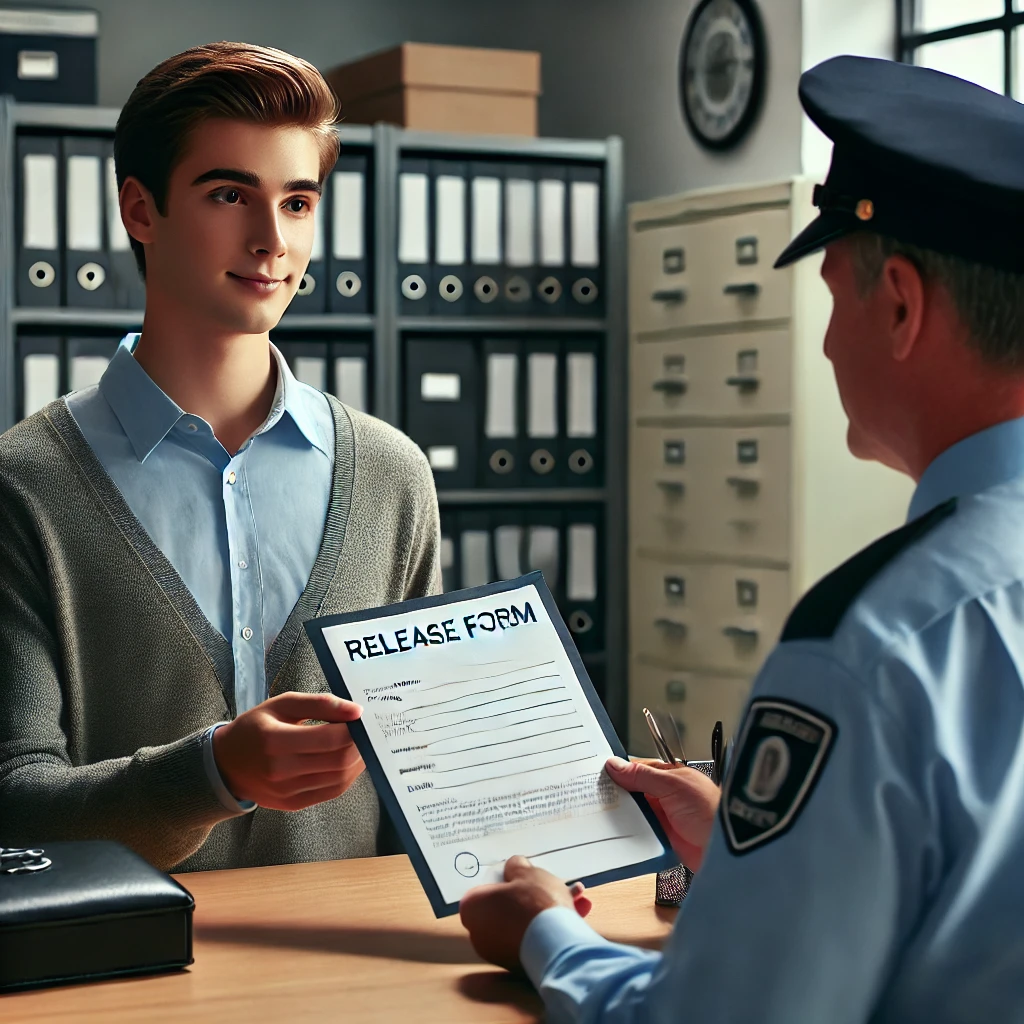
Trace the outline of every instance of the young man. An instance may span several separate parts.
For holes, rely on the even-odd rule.
[[[699,871],[662,955],[605,942],[579,918],[596,896],[573,895],[558,879],[516,857],[506,865],[506,882],[465,895],[461,915],[479,952],[497,964],[523,968],[542,992],[551,1022],[757,1021],[766,1024],[913,1024],[1024,1019],[1024,959],[1020,865],[1024,855],[1024,251],[1024,106],[927,68],[843,56],[804,74],[799,94],[809,115],[836,142],[827,184],[815,194],[822,215],[786,249],[777,266],[825,247],[822,273],[835,301],[825,346],[849,420],[849,449],[904,471],[918,482],[906,526],[874,543],[823,580],[799,603],[757,679],[720,797],[700,773],[609,762],[610,776],[657,799],[678,854]]]
[[[147,285],[142,335],[125,339],[98,386],[57,401],[0,438],[0,843],[25,846],[59,839],[104,837],[123,841],[162,869],[193,870],[374,855],[379,818],[378,800],[345,725],[360,709],[331,695],[301,624],[310,617],[382,605],[440,591],[438,511],[430,469],[418,448],[404,434],[297,382],[269,338],[298,287],[311,253],[315,209],[323,181],[337,160],[336,101],[315,67],[282,51],[220,42],[172,56],[138,83],[118,120],[114,144],[122,215]]]

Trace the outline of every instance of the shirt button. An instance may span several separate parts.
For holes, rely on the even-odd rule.
[[[238,567],[241,569],[246,569],[247,567],[247,562],[244,560],[239,560],[238,563]]]
[[[252,639],[253,631],[250,627],[247,626],[242,628],[241,633],[242,638],[247,641]]]
[[[193,432],[197,431],[198,428],[196,424],[191,422],[186,425],[188,430]]]
[[[227,477],[227,481],[229,485],[233,485],[236,481],[236,475],[234,471],[231,471]]]

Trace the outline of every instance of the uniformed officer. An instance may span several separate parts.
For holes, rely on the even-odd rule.
[[[678,849],[710,832],[702,864],[662,955],[604,941],[582,920],[589,898],[518,857],[508,861],[505,883],[472,891],[463,899],[462,918],[478,951],[493,962],[523,969],[541,992],[551,1021],[661,1022],[966,1022],[1024,1020],[1024,105],[927,68],[840,56],[802,75],[802,106],[835,143],[830,173],[814,196],[821,215],[781,254],[779,267],[825,247],[822,272],[835,304],[825,343],[848,419],[850,450],[905,472],[918,482],[906,523],[828,575],[800,601],[755,683],[724,780],[718,812],[692,769],[608,768],[612,777],[659,795]]]

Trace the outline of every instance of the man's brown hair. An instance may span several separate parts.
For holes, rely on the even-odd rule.
[[[277,49],[236,42],[217,42],[193,47],[162,62],[139,81],[119,115],[114,138],[115,170],[119,190],[128,176],[135,176],[152,194],[159,213],[165,217],[170,174],[184,152],[192,130],[209,119],[230,119],[271,126],[298,126],[312,130],[320,145],[320,183],[336,163],[340,144],[334,128],[340,113],[337,99],[317,69],[304,60]],[[132,237],[131,244],[141,275],[145,277],[144,246]]]

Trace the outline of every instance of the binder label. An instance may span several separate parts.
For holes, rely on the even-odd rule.
[[[436,192],[435,262],[439,265],[462,265],[465,261],[465,182],[463,178],[449,175],[437,176],[435,184]]]
[[[571,207],[572,221],[571,244],[572,264],[577,267],[598,267],[600,262],[599,249],[599,213],[600,191],[598,183],[581,181],[572,183],[571,194]]]
[[[25,154],[23,161],[24,213],[22,245],[25,249],[56,251],[58,246],[57,185],[57,157],[51,154]]]
[[[364,175],[358,172],[338,171],[332,175],[332,251],[334,258],[341,260],[360,260],[364,258],[365,247],[364,208]]]
[[[421,375],[421,398],[426,401],[459,401],[461,394],[461,379],[459,374],[426,372]]]
[[[72,155],[67,160],[67,246],[69,250],[95,252],[102,249],[102,213],[101,162],[99,157],[82,155]]]
[[[473,263],[483,265],[496,265],[501,263],[501,237],[500,226],[501,204],[501,181],[496,178],[480,177],[473,179],[471,192],[472,202],[472,233],[471,238]]]

